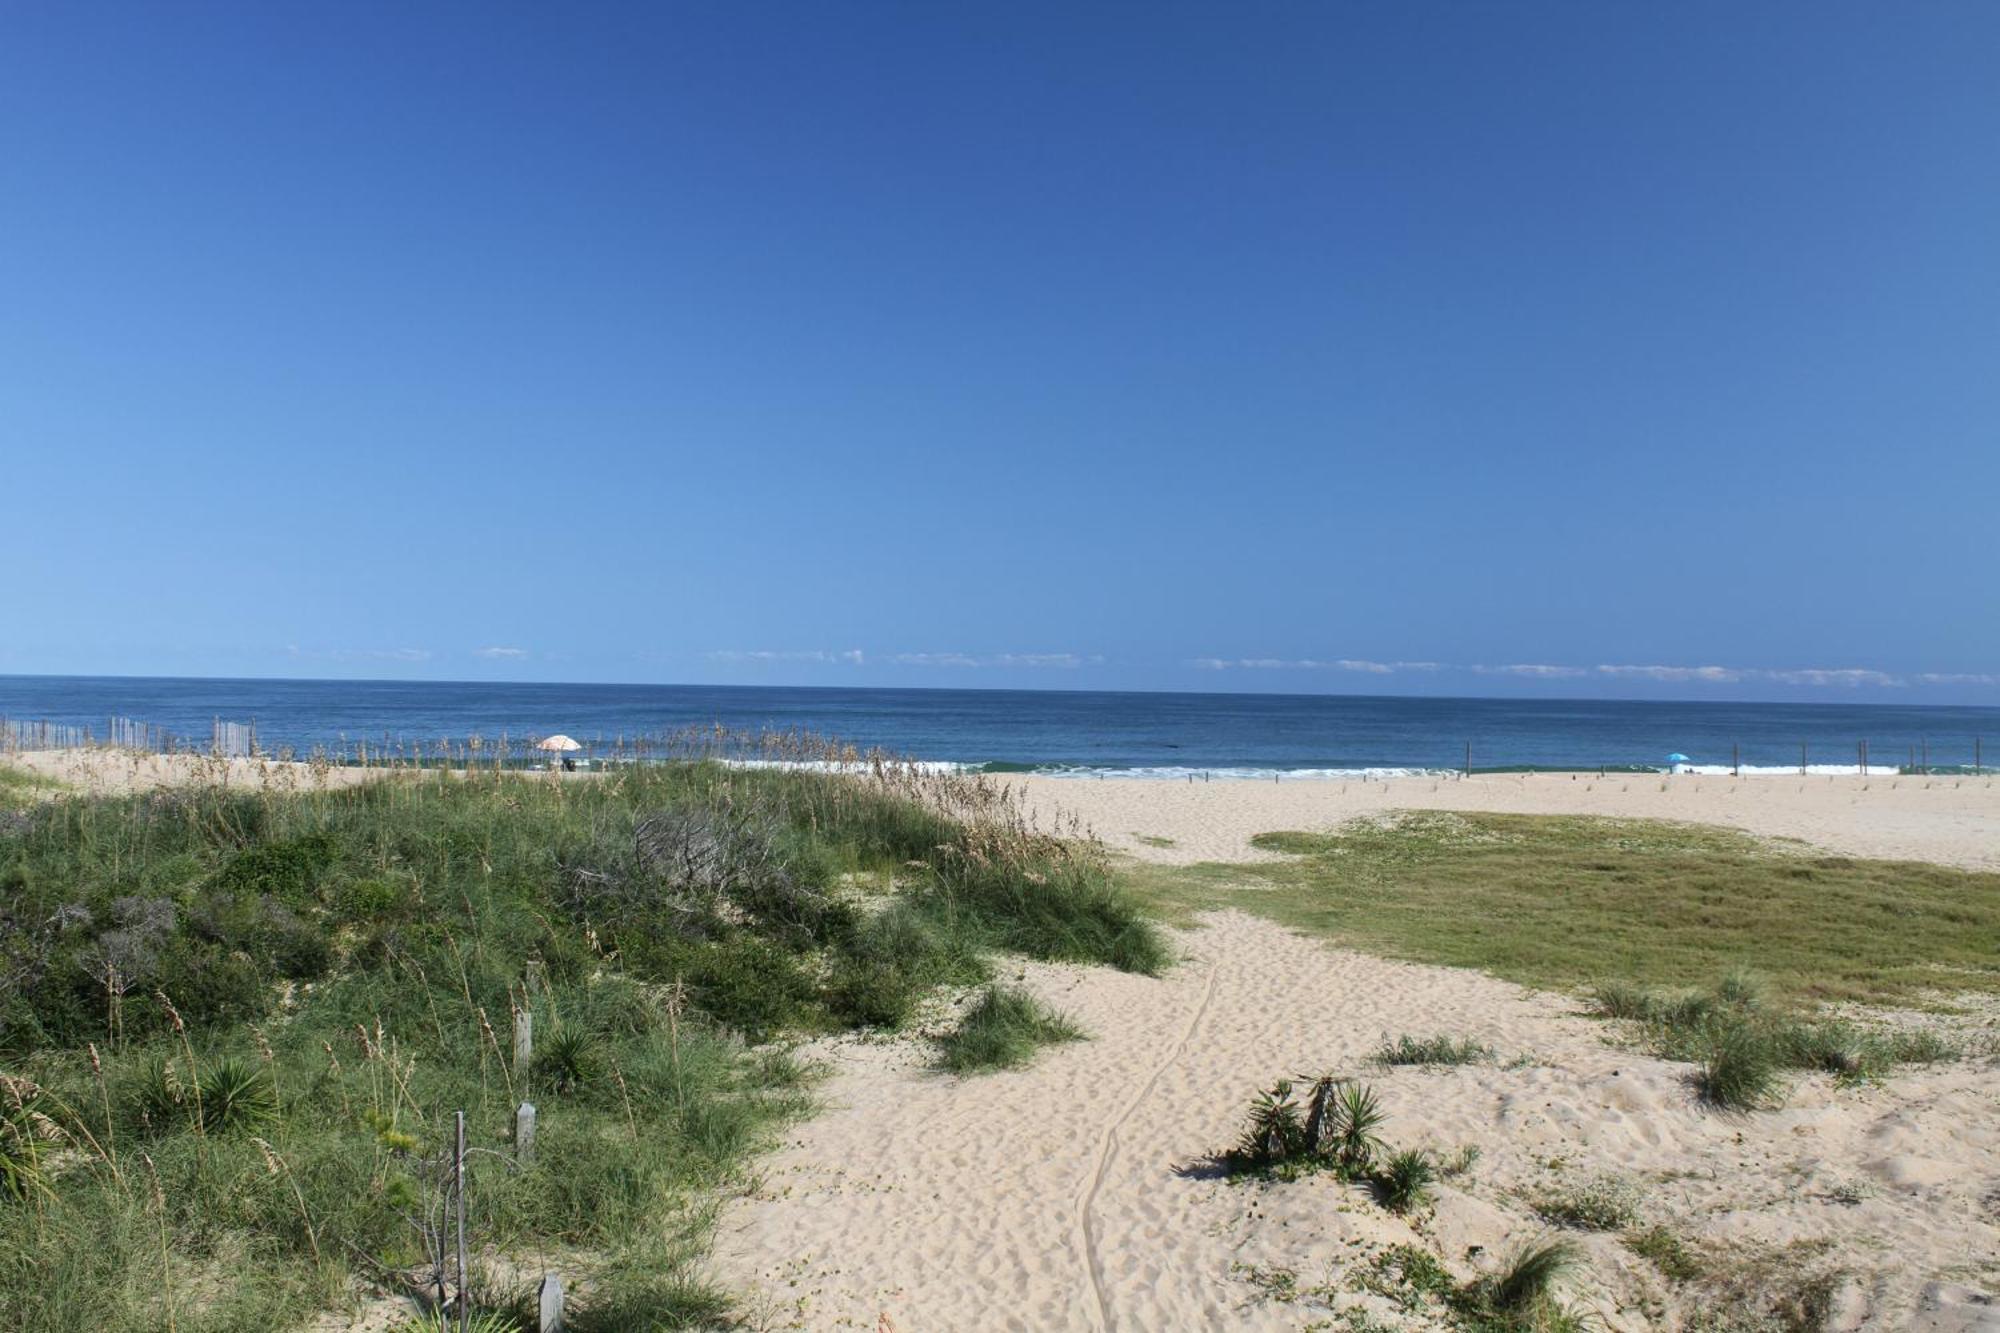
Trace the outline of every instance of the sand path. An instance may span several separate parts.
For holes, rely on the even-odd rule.
[[[765,1328],[928,1330],[1299,1328],[1356,1303],[1390,1326],[1424,1327],[1381,1297],[1346,1289],[1383,1245],[1427,1244],[1464,1276],[1547,1229],[1520,1198],[1611,1173],[1633,1184],[1646,1220],[1801,1277],[1837,1270],[1838,1327],[2000,1328],[2000,1309],[1974,1302],[2000,1285],[2000,1122],[1991,1057],[1905,1073],[1883,1088],[1842,1088],[1821,1077],[1800,1080],[1784,1110],[1746,1118],[1717,1116],[1696,1105],[1680,1067],[1613,1047],[1573,1003],[1464,971],[1393,962],[1335,949],[1241,914],[1221,913],[1177,937],[1187,958],[1159,980],[1094,969],[1021,964],[1022,984],[1079,1019],[1093,1039],[1044,1051],[1029,1069],[963,1080],[930,1071],[925,1040],[836,1038],[813,1050],[831,1066],[825,1109],[764,1164],[762,1186],[726,1210],[716,1246],[722,1276],[747,1295]],[[1386,1135],[1397,1146],[1481,1146],[1481,1160],[1414,1229],[1353,1188],[1322,1177],[1281,1185],[1232,1184],[1216,1177],[1206,1157],[1233,1142],[1249,1097],[1276,1077],[1330,1069],[1364,1075],[1391,1113]],[[1684,1301],[1615,1239],[1587,1236],[1592,1271],[1577,1294],[1614,1328],[1677,1327]],[[1366,1058],[1388,1034],[1468,1034],[1496,1048],[1496,1063],[1449,1070],[1373,1069]],[[1334,1295],[1277,1300],[1250,1278],[1256,1269],[1344,1289]]]

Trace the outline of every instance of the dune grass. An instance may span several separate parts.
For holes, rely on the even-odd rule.
[[[1405,1033],[1392,1042],[1386,1042],[1374,1055],[1375,1062],[1387,1066],[1453,1066],[1482,1063],[1493,1058],[1491,1048],[1470,1038],[1457,1038],[1444,1033],[1420,1039]]]
[[[1784,1071],[1825,1072],[1848,1082],[1879,1078],[1900,1064],[1927,1063],[1955,1057],[1959,1052],[1934,1033],[1923,1030],[1876,1029],[1770,1002],[1768,988],[1755,976],[1737,970],[1705,990],[1657,991],[1620,982],[1601,984],[1594,992],[1593,1007],[1600,1016],[1635,1023],[1648,1047],[1665,1058],[1695,1062],[1694,1086],[1705,1101],[1722,1110],[1749,1111],[1772,1107],[1782,1101]]]
[[[1155,929],[1091,854],[980,813],[982,789],[919,790],[920,779],[854,779],[696,763],[645,767],[580,783],[430,770],[359,786],[274,793],[199,786],[121,798],[56,795],[0,822],[0,1323],[19,1331],[288,1328],[369,1291],[436,1290],[446,1142],[454,1111],[465,1111],[472,1155],[465,1201],[474,1255],[564,1254],[579,1330],[713,1326],[728,1304],[697,1267],[717,1191],[810,1097],[798,1063],[745,1040],[850,1026],[895,1025],[930,986],[983,973],[982,951],[1000,945],[1132,966],[1164,957]],[[539,1106],[536,1160],[512,1160],[513,1112],[524,1099]],[[523,1067],[512,1061],[512,1014],[532,1015],[537,1055]],[[477,1293],[503,1315],[514,1294],[488,1282]]]
[[[34,802],[62,789],[63,784],[56,780],[0,761],[0,811],[24,809]]]
[[[1025,991],[1010,987],[988,986],[960,1020],[956,1027],[939,1041],[939,1066],[953,1073],[967,1075],[1019,1067],[1028,1063],[1041,1046],[1080,1040],[1085,1034],[1070,1018],[1047,1007]]]
[[[1696,986],[1741,965],[1754,968],[1783,1000],[1912,1001],[1933,992],[2000,991],[2000,875],[1925,864],[1813,854],[1729,830],[1664,822],[1548,816],[1408,812],[1323,834],[1273,833],[1255,839],[1258,846],[1292,854],[1283,860],[1239,865],[1127,866],[1127,881],[1172,913],[1231,906],[1386,956],[1474,968],[1540,988],[1572,988],[1615,976],[1644,987]]]

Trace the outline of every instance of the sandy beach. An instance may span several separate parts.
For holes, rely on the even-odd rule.
[[[830,1068],[824,1109],[767,1162],[759,1188],[726,1210],[717,1252],[723,1274],[760,1306],[762,1327],[817,1329],[1273,1329],[1434,1326],[1366,1288],[1372,1262],[1395,1244],[1424,1244],[1466,1279],[1553,1230],[1536,1201],[1604,1181],[1634,1200],[1639,1226],[1664,1226],[1751,1287],[1796,1287],[1820,1328],[2000,1329],[2000,1108],[1993,1099],[1995,1016],[1988,1004],[1950,1021],[1954,1036],[1983,1054],[1854,1088],[1820,1075],[1797,1080],[1782,1111],[1731,1117],[1701,1106],[1682,1066],[1635,1052],[1572,998],[1530,991],[1468,971],[1394,962],[1339,949],[1240,913],[1223,912],[1176,936],[1186,960],[1160,979],[1024,962],[1022,984],[1081,1023],[1092,1039],[1043,1053],[1031,1069],[964,1081],[932,1071],[923,1037],[839,1039],[807,1049]],[[1644,817],[1716,823],[1859,855],[2000,866],[2000,788],[1989,778],[1659,778],[1544,775],[1297,783],[1025,780],[1033,810],[1076,812],[1119,852],[1159,862],[1257,859],[1249,837],[1271,829],[1321,829],[1376,810],[1417,808]],[[1444,1152],[1477,1144],[1479,1164],[1442,1190],[1434,1215],[1405,1222],[1328,1177],[1287,1184],[1230,1184],[1204,1164],[1235,1137],[1249,1098],[1277,1078],[1325,1070],[1366,1078],[1388,1105],[1390,1140]],[[1705,1300],[1676,1287],[1611,1234],[1577,1233],[1590,1261],[1571,1298],[1611,1329],[1689,1328]],[[1491,1064],[1437,1070],[1372,1068],[1368,1057],[1387,1037],[1445,1032],[1471,1036],[1495,1049]]]
[[[1663,1225],[1744,1266],[1824,1279],[1833,1328],[2000,1328],[2000,1309],[1984,1302],[2000,1264],[2000,1127],[1991,1057],[1902,1073],[1885,1087],[1841,1088],[1822,1075],[1801,1081],[1783,1110],[1749,1117],[1719,1115],[1696,1104],[1682,1067],[1615,1047],[1574,1002],[1463,971],[1392,962],[1331,948],[1238,913],[1218,913],[1178,938],[1186,959],[1163,979],[1029,963],[1024,984],[1080,1021],[1092,1040],[1044,1052],[1031,1069],[964,1080],[929,1071],[921,1039],[839,1040],[809,1050],[831,1066],[825,1109],[765,1163],[761,1187],[726,1211],[717,1253],[724,1274],[763,1299],[763,1327],[816,1329],[1299,1329],[1357,1307],[1386,1327],[1430,1327],[1353,1284],[1387,1246],[1427,1243],[1466,1278],[1552,1230],[1533,1210],[1534,1199],[1609,1176],[1632,1190],[1643,1225]],[[1405,1222],[1327,1176],[1279,1185],[1219,1180],[1207,1158],[1233,1141],[1250,1097],[1278,1077],[1325,1070],[1362,1076],[1385,1101],[1391,1141],[1445,1151],[1478,1144],[1478,1165],[1442,1190],[1434,1215]],[[1580,1234],[1591,1262],[1573,1297],[1613,1329],[1681,1328],[1696,1309],[1611,1235]],[[1438,1070],[1372,1068],[1367,1057],[1388,1034],[1462,1032],[1495,1048],[1491,1064]],[[1335,1294],[1275,1299],[1281,1273]]]
[[[1016,780],[1046,824],[1058,811],[1080,817],[1107,846],[1140,860],[1169,864],[1263,859],[1249,840],[1260,831],[1324,831],[1358,815],[1397,809],[1650,818],[1734,827],[1764,837],[1797,839],[1828,850],[1863,857],[1920,860],[1980,869],[2000,868],[2000,779],[1990,776],[1780,776],[1730,777],[1618,774],[1602,777],[1592,772],[1394,778],[1372,782],[1323,780],[1202,782],[1028,777]]]

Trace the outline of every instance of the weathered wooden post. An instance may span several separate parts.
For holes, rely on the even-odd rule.
[[[1732,742],[1732,776],[1740,778],[1740,742]]]
[[[562,1333],[564,1294],[560,1277],[552,1273],[543,1277],[538,1294],[538,1333]]]
[[[513,1054],[515,1073],[525,1076],[532,1062],[533,1047],[532,1028],[532,1014],[525,1008],[518,1008],[513,1015]]]
[[[461,1110],[455,1113],[454,1170],[456,1223],[458,1324],[462,1332],[469,1327],[470,1307],[465,1192],[465,1113]]]
[[[517,1108],[515,1130],[515,1154],[518,1164],[525,1167],[533,1164],[534,1146],[537,1109],[532,1103],[524,1102]]]

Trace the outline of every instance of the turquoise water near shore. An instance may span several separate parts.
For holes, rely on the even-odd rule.
[[[515,741],[562,731],[601,752],[614,742],[701,726],[808,731],[914,758],[1007,772],[1260,779],[1456,770],[1470,757],[1474,770],[1658,768],[1675,752],[1706,768],[1728,769],[1738,754],[1746,771],[1797,772],[1802,751],[1812,772],[1853,772],[1863,739],[1877,771],[1926,761],[1935,772],[2000,762],[2000,708],[1829,703],[1799,704],[1182,693],[720,687],[705,686],[0,676],[0,717],[86,727],[101,739],[112,716],[140,719],[203,745],[215,719],[254,723],[263,750],[351,754],[356,746],[416,752],[477,737]]]

